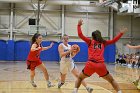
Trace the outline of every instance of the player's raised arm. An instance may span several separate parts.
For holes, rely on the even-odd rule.
[[[89,44],[91,40],[90,39],[90,38],[85,37],[82,32],[81,27],[82,23],[83,25],[83,20],[79,20],[78,23],[77,28],[78,36],[88,44]]]
[[[121,38],[124,33],[128,31],[129,30],[125,27],[123,27],[120,29],[120,33],[111,40],[107,40],[106,43],[106,45],[112,44],[116,42]]]
[[[42,52],[43,50],[47,50],[51,48],[53,48],[51,47],[55,44],[52,42],[49,46],[46,47],[42,47]]]

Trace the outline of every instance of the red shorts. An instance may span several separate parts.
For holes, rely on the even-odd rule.
[[[34,70],[36,69],[34,68],[38,66],[43,63],[42,62],[41,60],[35,61],[31,61],[27,60],[26,64],[27,62],[27,69],[29,69],[33,71]]]
[[[105,76],[110,73],[108,71],[107,69],[106,66],[103,62],[101,63],[102,62],[98,63],[97,63],[90,61],[88,61],[85,66],[82,72],[84,72],[82,73],[88,76],[90,76],[95,73],[96,73],[101,77]]]

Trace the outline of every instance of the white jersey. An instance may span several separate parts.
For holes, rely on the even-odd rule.
[[[71,54],[68,54],[68,55],[61,57],[60,64],[60,72],[63,74],[67,74],[68,71],[70,71],[70,72],[76,67],[72,58]],[[64,52],[65,52],[71,49],[71,45],[67,44],[67,46],[62,43],[59,45],[62,45],[64,50]]]
[[[67,54],[66,56],[61,57],[61,61],[72,61],[72,57],[71,54]],[[62,45],[64,50],[64,52],[65,52],[71,49],[71,45],[67,44],[67,46],[62,43],[59,45]]]

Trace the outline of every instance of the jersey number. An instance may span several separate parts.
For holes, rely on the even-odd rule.
[[[70,58],[70,53],[65,56],[66,58]],[[64,52],[68,51],[69,50],[64,50]]]
[[[94,49],[98,49],[97,48],[101,49],[101,44],[95,44],[93,45]]]

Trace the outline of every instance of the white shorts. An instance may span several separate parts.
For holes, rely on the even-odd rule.
[[[70,72],[76,67],[73,60],[71,61],[60,61],[60,70],[61,74],[67,74],[69,70]]]

